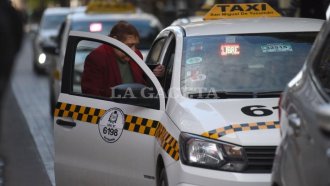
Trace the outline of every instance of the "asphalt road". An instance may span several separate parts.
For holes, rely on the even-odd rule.
[[[20,52],[16,59],[15,67],[12,76],[11,82],[6,95],[1,112],[1,116],[2,124],[0,132],[0,156],[3,160],[3,166],[0,161],[0,186],[24,186],[28,185],[35,186],[42,186],[55,185],[54,169],[54,160],[53,129],[52,120],[49,113],[49,93],[47,76],[36,75],[32,69],[32,44],[30,36],[26,35],[25,39]]]

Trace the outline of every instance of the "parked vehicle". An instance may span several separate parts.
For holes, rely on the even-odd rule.
[[[282,96],[280,103],[280,119],[282,139],[276,153],[272,176],[272,186],[307,186],[316,185],[321,186],[330,185],[330,179],[329,175],[330,169],[330,23],[329,19],[323,26],[310,52],[304,65],[300,71],[288,84]]]
[[[58,33],[60,26],[64,21],[66,17],[70,12],[70,8],[66,7],[53,7],[51,8],[47,8],[44,12],[42,16],[41,21],[39,25],[37,33],[34,39],[34,44],[33,42],[34,49],[33,68],[36,73],[44,73],[48,72],[51,64],[53,60],[51,58],[55,56],[51,56],[43,51],[42,48],[43,45],[56,45],[56,37]]]

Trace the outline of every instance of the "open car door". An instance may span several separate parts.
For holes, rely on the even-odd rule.
[[[94,33],[80,32],[71,32],[68,39],[64,64],[61,91],[55,110],[54,117],[55,153],[55,176],[57,185],[155,185],[155,168],[156,161],[154,156],[155,150],[156,130],[160,123],[160,119],[164,116],[165,104],[164,92],[159,82],[152,72],[137,54],[124,44],[112,38]],[[146,81],[146,85],[138,84],[124,84],[117,86],[109,97],[89,94],[82,91],[81,84],[82,75],[86,58],[90,53],[99,47],[104,46],[113,47],[127,54],[142,70]]]

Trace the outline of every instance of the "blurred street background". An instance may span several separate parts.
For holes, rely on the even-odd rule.
[[[14,186],[27,185],[40,186],[55,185],[54,164],[53,123],[49,103],[50,96],[49,87],[49,75],[37,73],[33,70],[33,58],[34,50],[33,43],[38,30],[41,17],[46,8],[51,7],[75,7],[87,5],[89,1],[85,0],[12,0],[13,5],[22,17],[24,29],[24,35],[19,53],[16,55],[10,81],[7,87],[5,96],[1,103],[0,140],[0,186]],[[316,18],[325,19],[325,13],[329,4],[329,0],[266,0],[262,1],[258,0],[156,0],[131,0],[130,2],[143,11],[155,15],[165,27],[178,18],[202,14],[209,10],[212,5],[218,3],[237,3],[260,2],[267,2],[284,15],[287,16]]]
[[[235,3],[266,2],[286,16],[306,17],[315,18],[321,18],[325,19],[325,12],[329,4],[329,0],[315,0],[311,1],[305,0],[116,0],[119,1],[125,1],[133,3],[137,7],[141,8],[145,12],[153,14],[158,17],[164,26],[168,26],[172,21],[180,17],[191,16],[197,13],[206,13],[213,4],[222,3]],[[43,12],[47,7],[75,7],[87,5],[91,0],[12,0],[14,6],[22,12],[26,23],[37,23],[39,22]]]

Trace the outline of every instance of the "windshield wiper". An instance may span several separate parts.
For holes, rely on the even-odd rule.
[[[265,92],[256,92],[255,95],[257,98],[266,98],[275,97],[279,97],[281,95],[282,91],[267,91]]]
[[[196,93],[192,93],[188,94],[189,99],[190,98],[199,99],[218,99],[235,98],[252,98],[254,97],[254,93],[252,92],[233,92],[219,91],[217,92],[208,92]]]

